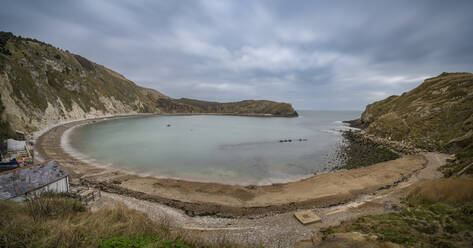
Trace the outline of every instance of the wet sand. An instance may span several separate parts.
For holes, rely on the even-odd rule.
[[[180,180],[144,177],[108,168],[99,168],[79,160],[66,153],[61,146],[61,138],[66,130],[74,126],[89,123],[97,120],[82,120],[54,127],[39,137],[35,146],[35,150],[42,159],[54,159],[70,174],[72,186],[77,185],[82,185],[94,187],[103,191],[142,200],[159,203],[183,210],[188,215],[209,215],[225,217],[233,217],[286,212],[300,208],[327,207],[350,201],[364,194],[369,194],[394,185],[405,180],[417,171],[425,167],[427,161],[423,155],[408,155],[394,160],[356,169],[330,172],[316,175],[301,181],[263,186],[242,186],[211,183],[192,182]]]

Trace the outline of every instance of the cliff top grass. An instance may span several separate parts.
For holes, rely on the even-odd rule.
[[[473,156],[471,144],[473,143],[473,73],[443,73],[438,76],[427,79],[420,85],[414,89],[399,96],[391,96],[386,99],[369,104],[361,117],[362,125],[366,127],[366,131],[371,134],[398,141],[407,141],[419,147],[429,150],[459,154],[456,161],[447,166],[445,171],[447,175],[453,175],[473,163]],[[473,173],[473,169],[467,169],[466,174]]]
[[[469,130],[473,129],[473,121],[468,119],[473,118],[473,74],[469,73],[443,73],[437,77],[426,79],[421,85],[414,89],[399,96],[392,96],[384,100],[376,102],[367,106],[365,111],[361,117],[362,121],[369,124],[367,131],[370,133],[397,140],[407,139],[418,146],[430,149],[437,150],[447,149],[447,147],[451,141],[466,134]]]

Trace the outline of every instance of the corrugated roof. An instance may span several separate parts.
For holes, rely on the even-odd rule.
[[[0,200],[4,200],[12,198],[42,187],[66,177],[67,175],[53,159],[45,162],[8,171],[0,173]]]

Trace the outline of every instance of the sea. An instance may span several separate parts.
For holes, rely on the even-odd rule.
[[[362,111],[317,111],[301,110],[297,118],[206,115],[165,116],[147,116],[113,119],[75,127],[66,132],[63,146],[66,151],[75,157],[100,167],[108,167],[144,176],[239,185],[266,185],[300,180],[319,173],[330,171],[341,166],[343,162],[339,157],[340,150],[344,143],[341,131],[351,129],[343,120],[351,120],[359,117]]]

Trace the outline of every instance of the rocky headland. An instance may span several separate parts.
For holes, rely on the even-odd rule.
[[[473,230],[471,214],[473,199],[473,73],[443,73],[438,76],[427,79],[418,87],[399,96],[394,96],[368,105],[359,119],[347,121],[353,127],[361,128],[361,131],[344,133],[350,144],[347,149],[347,156],[352,155],[356,165],[371,159],[377,155],[364,155],[372,150],[387,150],[399,154],[426,154],[425,151],[435,151],[449,154],[444,165],[430,170],[424,170],[417,174],[418,182],[398,187],[398,195],[383,202],[387,204],[395,199],[399,202],[394,209],[385,210],[385,214],[371,215],[350,220],[322,230],[322,238],[316,238],[311,241],[309,247],[470,247],[473,242],[470,234]]]
[[[384,147],[388,147],[396,152],[407,154],[417,153],[421,151],[437,151],[457,155],[456,160],[451,160],[449,166],[445,167],[445,172],[451,174],[462,170],[473,162],[473,73],[443,73],[438,76],[427,79],[420,85],[414,89],[399,96],[391,96],[385,99],[368,105],[359,119],[347,121],[351,126],[361,128],[363,131],[349,135],[362,140],[370,140]],[[473,168],[468,167],[464,173],[473,173]]]
[[[237,102],[221,103],[182,98],[178,99],[171,98],[156,90],[142,87],[137,85],[120,74],[101,65],[95,63],[81,56],[34,39],[19,37],[7,32],[0,32],[0,134],[2,139],[15,136],[15,131],[32,132],[48,127],[61,122],[115,115],[147,113],[157,114],[176,113],[185,113],[189,114],[208,113],[236,115],[295,117],[297,113],[290,104],[263,100],[249,100]]]

